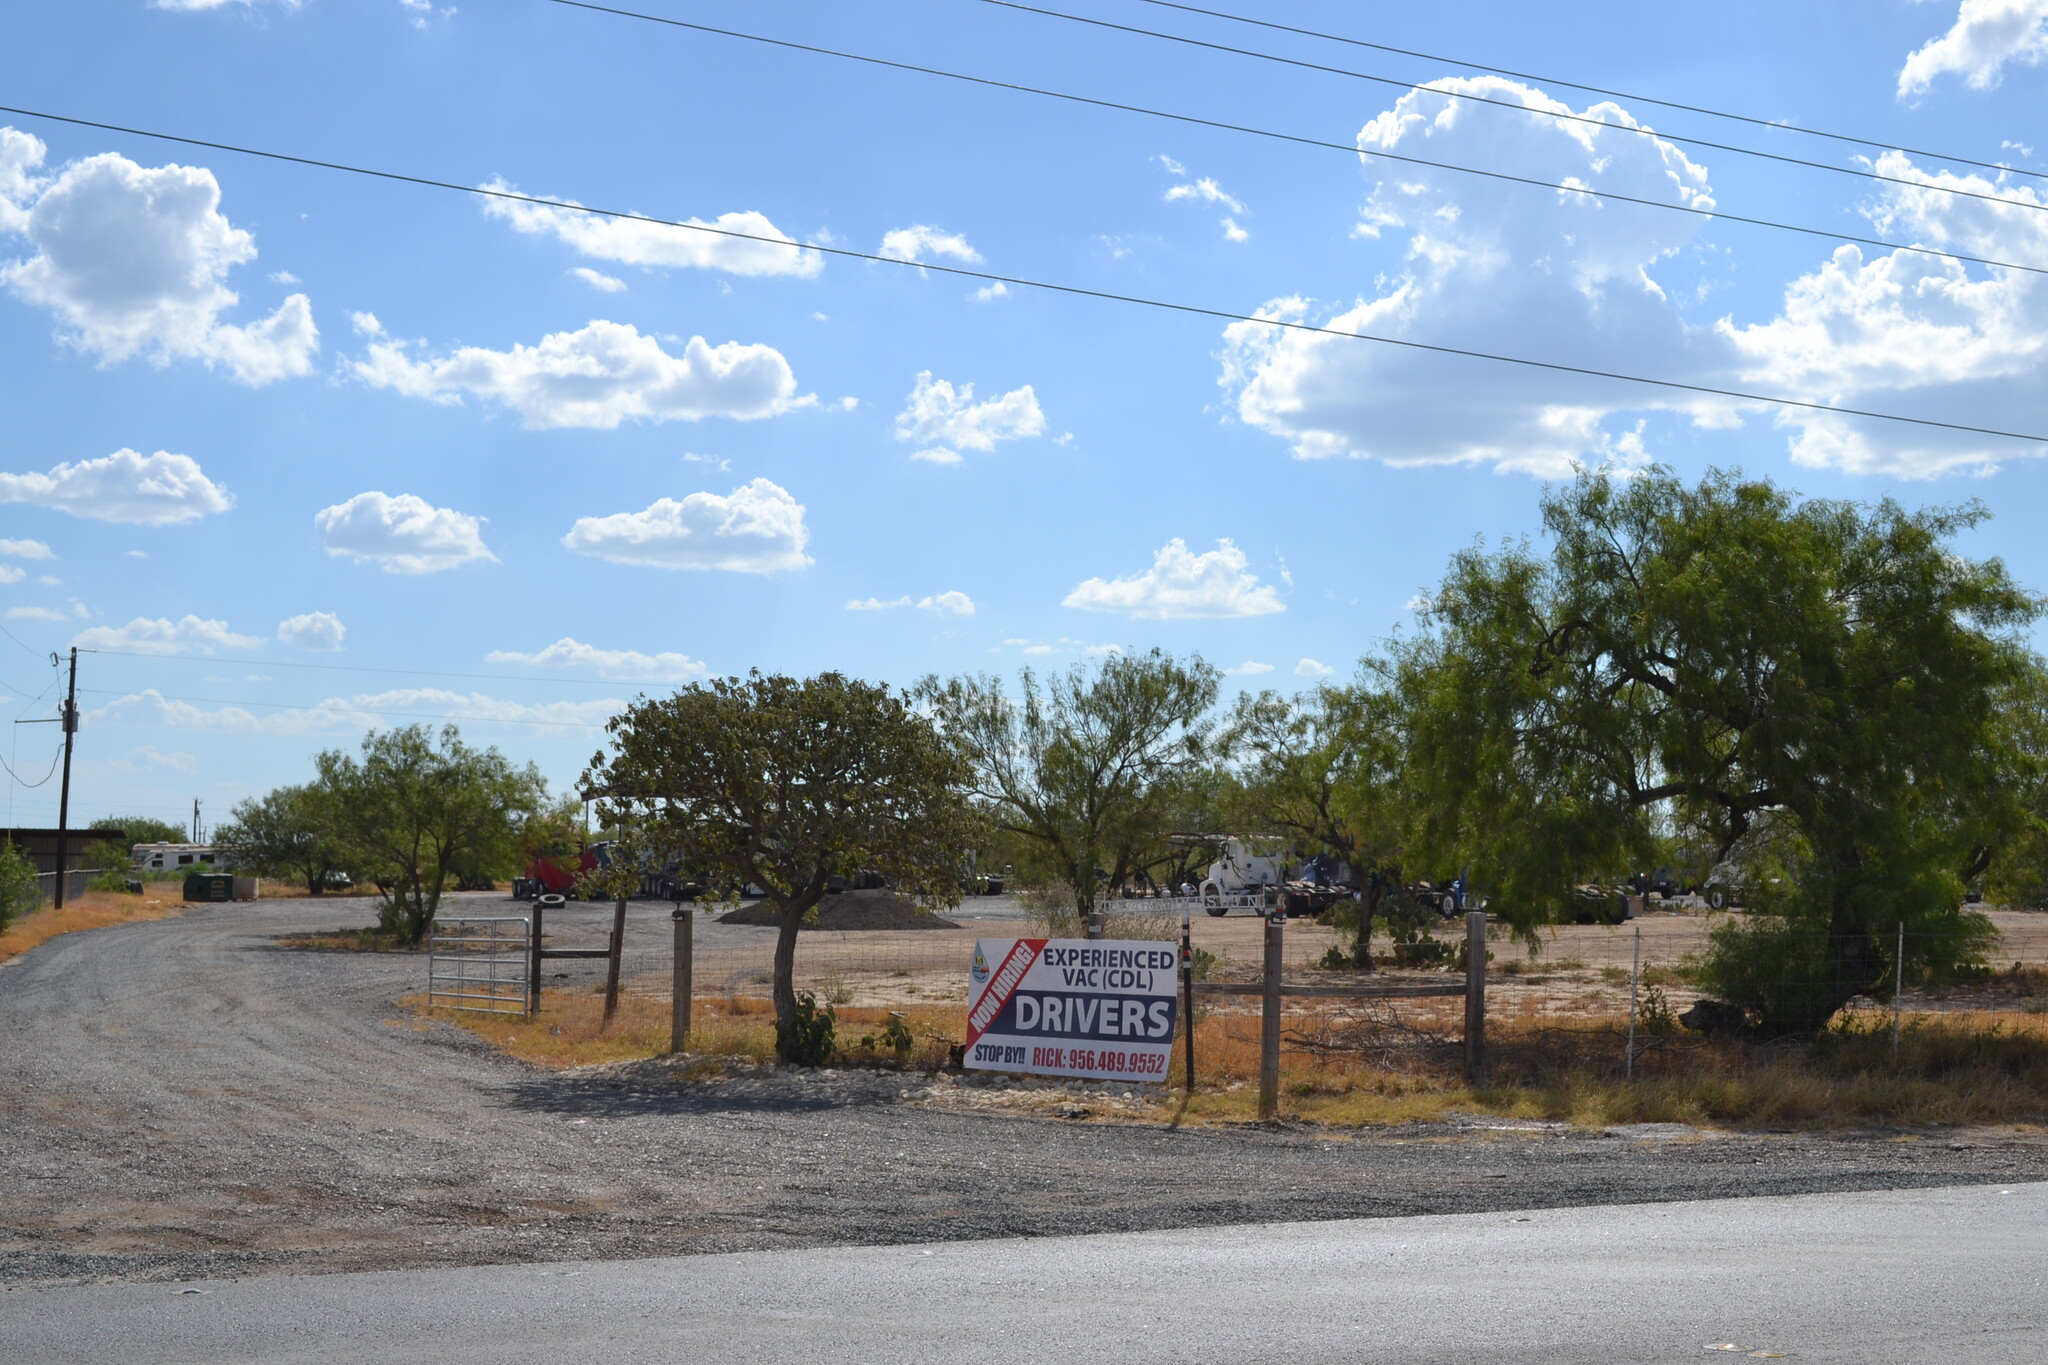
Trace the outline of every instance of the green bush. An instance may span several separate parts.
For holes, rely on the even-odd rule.
[[[33,864],[9,841],[0,844],[0,929],[4,929],[15,918],[40,906],[40,884]]]
[[[800,991],[796,993],[794,1017],[787,1021],[777,1020],[777,1054],[796,1065],[817,1067],[829,1064],[835,1052],[836,1013],[828,1006],[820,1008],[812,992]]]

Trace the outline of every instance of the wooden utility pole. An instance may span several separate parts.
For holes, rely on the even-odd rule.
[[[1467,975],[1465,1029],[1466,1071],[1469,1083],[1475,1086],[1484,1084],[1484,1043],[1486,956],[1486,920],[1484,911],[1469,911],[1466,916],[1467,932]]]
[[[74,741],[78,723],[76,704],[76,675],[78,650],[74,645],[69,653],[69,678],[61,721],[64,738],[63,766],[56,848],[56,872],[54,894],[54,907],[61,910],[65,904],[69,839],[68,809]]]
[[[602,1027],[609,1028],[617,1008],[622,951],[627,911],[627,897],[621,894],[616,897],[612,934],[608,952],[608,966]]]
[[[670,1053],[679,1053],[685,1051],[691,1026],[693,957],[693,906],[679,906],[672,913],[674,936],[672,975],[672,1027]]]
[[[1260,1121],[1270,1121],[1277,1115],[1282,1019],[1281,986],[1283,937],[1286,917],[1284,911],[1274,909],[1266,918],[1264,941],[1264,967],[1260,1078],[1257,1116]]]

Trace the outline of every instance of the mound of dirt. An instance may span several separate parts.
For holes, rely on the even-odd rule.
[[[802,926],[806,929],[845,931],[951,929],[961,926],[936,914],[918,913],[913,900],[888,890],[867,890],[828,895],[820,905],[816,923]],[[720,916],[716,923],[773,927],[780,923],[778,913],[770,903],[762,900]]]

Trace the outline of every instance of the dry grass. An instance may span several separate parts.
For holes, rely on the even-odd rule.
[[[1302,1011],[1289,1016],[1282,1053],[1281,1112],[1286,1119],[1345,1127],[1377,1127],[1479,1113],[1592,1127],[1641,1122],[1678,1122],[1703,1126],[1811,1127],[2038,1122],[2048,1119],[2048,1016],[1950,1013],[1909,1018],[1897,1060],[1892,1056],[1888,1022],[1850,1020],[1811,1045],[1764,1047],[1683,1037],[1641,1039],[1635,1078],[1622,1075],[1623,1032],[1607,1027],[1557,1028],[1554,1021],[1489,1020],[1489,1084],[1475,1089],[1462,1078],[1461,1042],[1419,1012],[1410,1018]],[[602,991],[547,991],[541,1015],[533,1021],[412,1005],[420,1012],[457,1023],[522,1060],[556,1069],[654,1056],[667,1050],[670,1011],[666,998],[626,995],[611,1029],[601,1030]],[[1166,1087],[1133,1088],[1152,1102],[1104,1118],[1201,1125],[1251,1122],[1256,1116],[1259,1022],[1257,1011],[1204,1010],[1196,1025],[1198,1092],[1185,1098],[1179,1045]],[[771,1002],[741,996],[698,1000],[693,1017],[692,1054],[768,1063],[775,1052]],[[964,1036],[961,1007],[942,1005],[902,1012],[917,1042],[906,1066],[930,1071],[944,1062],[946,1044]],[[887,1009],[839,1007],[840,1065],[897,1065],[894,1051],[859,1040],[878,1036],[891,1017]]]
[[[0,961],[8,960],[62,934],[163,918],[181,912],[183,903],[169,894],[157,897],[116,892],[92,891],[69,901],[61,911],[47,905],[16,920],[0,933]]]
[[[416,953],[425,951],[425,944],[407,945],[396,936],[373,926],[362,928],[299,932],[281,935],[272,941],[278,946],[294,950],[381,953]]]

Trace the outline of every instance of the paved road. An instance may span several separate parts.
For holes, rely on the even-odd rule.
[[[1141,1365],[1145,1362],[1690,1362],[1767,1350],[1801,1361],[1889,1365],[2038,1365],[2048,1338],[2048,1185],[2031,1185],[1236,1227],[1210,1230],[422,1272],[14,1291],[0,1297],[0,1359],[87,1365],[260,1362],[626,1362],[713,1359],[724,1365],[796,1360],[951,1362],[981,1359]]]
[[[1450,1124],[1359,1137],[1307,1128],[1184,1131],[916,1108],[898,1098],[909,1078],[877,1072],[806,1073],[692,1086],[644,1077],[550,1075],[506,1059],[463,1030],[413,1019],[390,1002],[419,988],[423,964],[413,957],[300,953],[273,947],[277,933],[361,923],[364,904],[269,903],[194,908],[182,918],[59,937],[0,971],[0,1285],[366,1271],[1151,1230],[1246,1223],[2048,1179],[2048,1143],[2029,1133],[1756,1134],[1509,1132]],[[665,906],[645,912],[649,935],[666,931]]]

